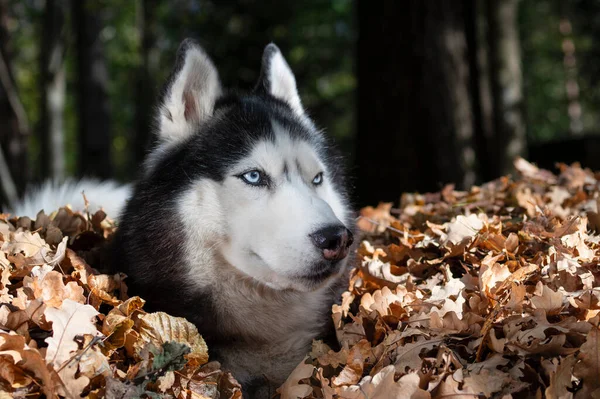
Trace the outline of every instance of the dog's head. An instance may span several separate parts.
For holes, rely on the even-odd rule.
[[[348,208],[344,180],[341,172],[342,162],[323,133],[317,130],[305,111],[297,91],[295,77],[278,48],[272,43],[265,48],[259,81],[253,92],[247,95],[224,95],[216,67],[195,41],[187,40],[180,47],[177,64],[163,94],[156,118],[159,144],[149,157],[146,166],[146,178],[170,186],[169,179],[184,180],[183,189],[177,191],[173,204],[185,224],[185,251],[189,259],[199,263],[210,261],[216,257],[224,260],[245,275],[276,289],[310,290],[319,287],[342,270],[352,241],[352,216]],[[202,269],[191,269],[192,273],[202,274]]]

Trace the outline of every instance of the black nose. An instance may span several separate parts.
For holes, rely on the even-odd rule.
[[[346,227],[339,225],[334,225],[323,228],[311,234],[310,237],[316,247],[322,250],[323,256],[326,260],[340,260],[346,257],[349,249],[354,240],[353,235]]]

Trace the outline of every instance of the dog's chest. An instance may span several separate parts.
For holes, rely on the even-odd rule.
[[[325,287],[320,290],[308,293],[286,292],[275,295],[257,290],[250,286],[223,287],[218,294],[218,321],[220,333],[222,338],[217,349],[222,360],[240,381],[244,382],[263,375],[270,381],[279,385],[310,350],[312,340],[323,333],[328,317],[328,313],[333,299],[329,287]],[[219,306],[220,301],[224,306]]]
[[[328,287],[312,292],[272,292],[241,283],[228,286],[222,286],[217,295],[217,304],[222,332],[226,334],[257,342],[295,342],[310,339],[321,331],[326,320],[326,315],[330,309],[332,296]]]

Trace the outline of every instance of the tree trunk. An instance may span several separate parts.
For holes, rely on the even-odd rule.
[[[493,102],[494,136],[492,147],[494,151],[493,173],[495,177],[513,172],[513,159],[518,156],[526,156],[526,133],[523,112],[523,92],[520,45],[517,20],[518,0],[488,0],[486,4],[487,10],[490,79]]]
[[[136,75],[136,81],[135,136],[133,141],[134,155],[133,159],[134,167],[140,165],[146,154],[152,139],[151,133],[154,102],[157,94],[154,83],[157,77],[158,65],[158,52],[155,46],[156,38],[156,14],[157,0],[138,0],[137,4],[138,22],[138,31],[140,32],[141,44],[141,63]]]
[[[102,39],[100,35],[103,25],[103,11],[99,2],[89,0],[72,0],[72,5],[74,29],[76,37],[78,97],[79,151],[78,174],[103,178],[112,177],[112,170],[111,159],[110,110],[107,91],[108,87],[108,74]]]
[[[29,130],[27,118],[19,97],[12,71],[9,33],[8,28],[8,0],[0,0],[0,152],[0,162],[2,167],[0,190],[0,202],[6,204],[14,203],[17,197],[23,193],[28,180],[27,145]]]
[[[478,170],[481,181],[488,181],[495,178],[494,156],[495,150],[493,146],[494,129],[492,99],[490,84],[487,38],[487,25],[485,9],[478,0],[465,0],[465,21],[470,75],[470,91],[473,114],[473,122],[474,144],[477,157]]]
[[[404,191],[425,191],[436,190],[444,183],[455,183],[464,187],[470,186],[476,179],[473,143],[472,109],[469,91],[469,72],[463,3],[420,0],[374,2],[358,0],[359,37],[358,42],[358,93],[357,186],[360,204],[374,203],[379,200],[398,200],[397,195]]]
[[[573,35],[571,22],[566,11],[566,7],[561,1],[561,18],[559,26],[559,30],[563,38],[561,47],[563,52],[563,66],[565,73],[565,88],[568,104],[567,112],[570,120],[570,134],[573,136],[579,136],[583,135],[582,109],[579,98],[580,93],[578,81],[578,74],[575,41]]]
[[[65,175],[64,128],[64,114],[66,82],[65,77],[65,36],[66,32],[65,19],[67,0],[47,0],[44,12],[40,59],[41,77],[41,112],[39,126],[41,149],[41,178],[63,179]]]

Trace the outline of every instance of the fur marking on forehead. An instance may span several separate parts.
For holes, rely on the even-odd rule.
[[[305,172],[312,172],[315,168],[319,169],[322,168],[322,164],[319,160],[317,155],[314,150],[313,145],[302,138],[290,136],[286,129],[275,121],[272,121],[272,128],[275,134],[276,143],[277,149],[281,149],[283,158],[290,163],[287,168],[296,166],[296,172],[301,175]]]
[[[290,134],[285,127],[273,121],[272,123],[273,135],[270,139],[261,140],[255,144],[254,148],[251,153],[245,160],[241,162],[240,167],[254,167],[259,166],[272,174],[281,174],[289,176],[291,174],[318,173],[323,167],[311,144],[302,137]]]

